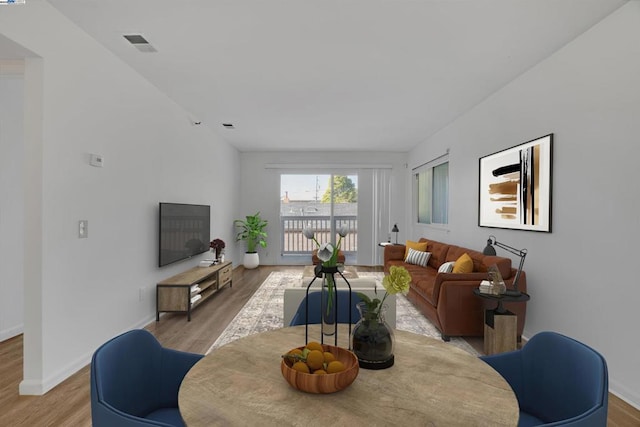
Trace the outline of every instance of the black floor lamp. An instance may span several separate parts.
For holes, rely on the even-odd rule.
[[[484,248],[483,253],[485,255],[489,255],[496,256],[496,251],[494,246],[496,246],[520,257],[520,261],[519,266],[515,275],[513,282],[513,289],[507,289],[504,295],[516,297],[522,294],[518,289],[518,283],[525,259],[527,253],[527,249],[517,249],[499,242],[496,240],[495,236],[489,236],[489,239],[487,241],[487,246]]]

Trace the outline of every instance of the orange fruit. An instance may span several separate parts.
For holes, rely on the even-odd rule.
[[[297,361],[302,360],[303,358],[302,354],[302,350],[301,350],[297,348],[296,349],[292,349],[292,350],[283,355],[283,358],[288,362],[289,366]]]
[[[313,372],[314,375],[320,375],[327,374],[327,372],[326,371],[322,369],[318,369]]]
[[[345,367],[343,363],[337,360],[336,360],[329,363],[326,370],[328,374],[341,372],[345,370]]]
[[[328,352],[324,352],[324,362],[328,364],[329,363],[337,359],[335,357],[332,353]]]
[[[294,363],[292,367],[295,370],[305,373],[310,373],[309,367],[308,367],[306,363],[300,361],[295,363]]]
[[[318,350],[322,352],[323,351],[323,347],[322,346],[319,342],[314,341],[310,341],[312,342],[307,343],[306,348],[310,350]]]
[[[301,359],[302,357],[302,350],[299,349],[299,348],[295,348],[286,354],[286,358],[294,362]]]
[[[298,357],[294,357],[297,356],[302,357],[302,350],[298,348],[296,348],[289,351],[288,356],[293,356],[296,360],[300,359]]]
[[[324,359],[324,355],[322,351],[316,350],[311,350],[308,354],[306,360],[307,364],[311,370],[317,370],[323,368]]]

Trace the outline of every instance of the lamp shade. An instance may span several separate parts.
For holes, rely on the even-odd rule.
[[[492,240],[488,238],[487,242],[487,246],[484,248],[482,253],[485,255],[495,256],[496,255],[496,251],[492,244]]]
[[[399,232],[399,230],[397,224],[394,224],[394,225],[391,231],[395,233]]]

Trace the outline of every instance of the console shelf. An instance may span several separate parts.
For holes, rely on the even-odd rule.
[[[158,283],[156,287],[156,321],[160,321],[160,312],[178,312],[187,314],[187,320],[191,321],[191,311],[200,304],[224,286],[228,284],[232,288],[232,264],[229,260],[225,262],[207,267],[195,267],[164,280]]]

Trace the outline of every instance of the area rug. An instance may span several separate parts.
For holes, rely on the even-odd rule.
[[[302,272],[272,272],[213,344],[207,352],[242,337],[283,327],[283,311],[284,289],[296,285],[302,278]],[[435,326],[420,313],[402,294],[396,296],[396,328],[402,330],[440,339],[440,333]],[[479,354],[465,339],[452,337],[448,344],[458,347],[474,355]],[[384,273],[372,272],[359,272],[359,277],[374,277],[380,287]]]

